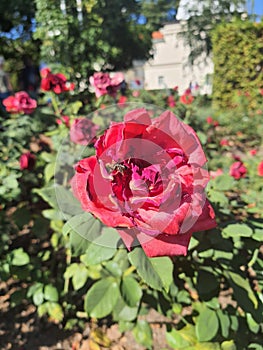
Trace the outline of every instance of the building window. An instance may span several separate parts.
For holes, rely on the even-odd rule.
[[[160,86],[164,85],[164,76],[158,76],[158,85]]]

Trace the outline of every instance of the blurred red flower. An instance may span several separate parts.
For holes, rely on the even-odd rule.
[[[19,162],[20,164],[20,169],[22,170],[29,169],[27,170],[31,170],[33,169],[35,165],[36,159],[35,155],[29,152],[27,152],[23,154],[20,156]]]
[[[229,171],[229,174],[236,179],[239,179],[245,177],[247,172],[247,169],[242,161],[237,161],[232,164]]]
[[[67,127],[69,128],[70,126],[70,120],[69,116],[62,116],[61,119],[56,119],[57,124],[61,125],[62,124],[63,124]]]
[[[37,105],[37,104],[36,100],[32,99],[25,91],[16,92],[14,96],[10,96],[3,100],[3,104],[6,108],[7,112],[14,113],[23,113],[30,114],[36,109]]]
[[[75,86],[73,83],[68,82],[66,77],[61,73],[54,74],[49,71],[50,72],[47,72],[46,76],[42,78],[41,85],[41,89],[45,91],[52,91],[57,94],[60,94],[64,92],[73,90]]]
[[[184,93],[180,98],[180,102],[186,105],[192,104],[193,100],[194,102],[194,97],[191,93],[191,89],[187,89]]]
[[[258,175],[260,176],[263,176],[263,161],[261,161],[258,166],[258,170],[257,168],[258,171]]]

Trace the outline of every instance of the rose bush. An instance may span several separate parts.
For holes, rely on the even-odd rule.
[[[145,109],[137,109],[126,114],[122,123],[113,123],[95,143],[96,155],[80,160],[75,167],[76,173],[72,180],[72,186],[74,194],[80,201],[84,210],[89,211],[102,221],[105,225],[117,228],[125,244],[129,250],[136,244],[137,239],[148,257],[163,256],[186,255],[189,242],[193,232],[210,229],[216,226],[214,211],[206,198],[205,189],[209,179],[209,174],[205,168],[206,158],[199,141],[193,129],[180,121],[168,110],[152,121]]]

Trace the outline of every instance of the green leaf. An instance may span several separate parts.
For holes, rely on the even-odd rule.
[[[253,230],[248,226],[244,224],[231,224],[229,225],[223,229],[222,233],[224,238],[233,237],[251,237],[253,234]]]
[[[132,321],[136,319],[137,318],[138,310],[138,306],[134,307],[129,307],[120,296],[113,310],[113,317],[115,321]]]
[[[224,341],[221,345],[221,349],[224,350],[236,350],[236,348],[235,344],[233,340],[228,340],[230,341]]]
[[[224,313],[221,309],[219,309],[216,311],[219,320],[221,329],[221,333],[224,338],[227,338],[229,334],[230,326],[230,320],[228,315]]]
[[[251,288],[248,280],[233,272],[227,272],[227,274],[230,278],[230,283],[234,291],[234,295],[241,307],[245,310],[247,309],[247,305],[246,300],[243,298],[247,296],[244,294],[244,290],[246,292],[249,299],[253,304],[255,308],[258,308],[258,301],[252,289]]]
[[[251,332],[257,334],[260,328],[260,324],[259,324],[255,321],[250,313],[246,313],[247,322],[250,330]]]
[[[121,277],[122,275],[122,270],[118,263],[112,260],[110,261],[109,261],[103,264],[105,269],[114,277]]]
[[[55,173],[55,169],[56,163],[52,163],[54,162],[47,164],[47,165],[44,170],[44,173],[45,181],[48,182],[54,177]]]
[[[28,254],[25,252],[24,252],[23,248],[18,248],[14,250],[13,249],[11,256],[11,264],[14,266],[22,266],[26,265],[30,262],[30,258]]]
[[[38,306],[43,303],[44,299],[44,295],[42,286],[36,290],[33,295],[33,300],[34,304]]]
[[[223,174],[223,175],[217,177],[213,180],[211,181],[211,185],[212,185],[214,189],[221,191],[225,191],[233,189],[234,181],[233,177],[227,174]]]
[[[82,264],[78,264],[77,268],[76,268],[72,277],[72,282],[74,290],[78,290],[82,288],[86,283],[89,275],[88,272],[87,268],[83,265]]]
[[[63,313],[62,306],[61,308],[60,304],[53,302],[47,302],[46,304],[49,316],[55,321],[60,322],[62,321],[64,316]]]
[[[166,338],[168,343],[172,348],[177,349],[184,349],[189,346],[197,344],[197,340],[195,332],[195,328],[193,325],[187,324],[185,327],[180,330],[175,330],[177,329],[173,328],[170,330],[172,331],[166,332]]]
[[[136,247],[133,251],[128,254],[129,261],[136,267],[138,273],[143,280],[151,287],[158,290],[162,290],[162,288],[168,290],[173,280],[173,274],[172,276],[173,266],[171,261],[168,257],[148,258],[141,247]]]
[[[84,257],[83,256],[83,261],[87,266],[91,265],[95,265],[107,260],[113,257],[117,249],[117,245],[120,238],[119,234],[116,230],[112,228],[108,228],[104,227],[102,230],[101,235],[94,239],[92,243],[89,246]]]
[[[65,214],[71,216],[77,215],[84,212],[83,211],[83,210],[80,203],[74,196],[71,191],[60,185],[55,185],[54,187],[57,201],[59,209]]]
[[[147,321],[143,320],[138,320],[136,324],[136,325],[132,331],[133,334],[136,341],[140,344],[144,346],[148,349],[151,349],[152,347],[153,340],[152,337],[152,331]]]
[[[64,235],[70,234],[70,243],[73,255],[78,256],[84,254],[92,241],[100,234],[101,226],[100,221],[96,219],[89,213],[82,213],[71,218],[63,227],[62,231]]]
[[[58,293],[57,288],[49,284],[50,285],[46,285],[44,289],[44,298],[49,301],[52,301],[57,302],[58,300]]]
[[[53,208],[56,209],[60,209],[63,213],[64,214],[71,216],[83,213],[80,203],[73,195],[70,191],[63,187],[63,186],[57,184],[52,186],[39,189],[35,189],[34,192],[36,193]]]
[[[97,282],[91,287],[85,297],[85,301],[84,306],[85,310],[90,317],[101,318],[106,316],[110,314],[115,306],[120,294],[118,285],[116,281],[112,278],[108,277]]]
[[[199,341],[206,341],[210,340],[217,334],[219,326],[219,323],[216,312],[208,308],[205,308],[200,314],[197,319],[196,328],[196,334]]]
[[[122,280],[121,285],[121,289],[120,287],[121,294],[125,302],[128,306],[133,307],[138,306],[142,296],[142,292],[141,288],[139,284],[134,278],[130,277],[124,277]]]

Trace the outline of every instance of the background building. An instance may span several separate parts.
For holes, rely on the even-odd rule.
[[[199,59],[192,67],[188,60],[190,49],[185,43],[184,39],[179,34],[182,30],[182,22],[180,21],[171,24],[167,24],[157,32],[153,32],[153,58],[148,61],[143,65],[144,77],[144,88],[150,90],[171,88],[178,86],[180,95],[190,86],[193,90],[197,88],[200,94],[210,94],[212,90],[212,84],[213,64],[211,59],[201,55]]]

